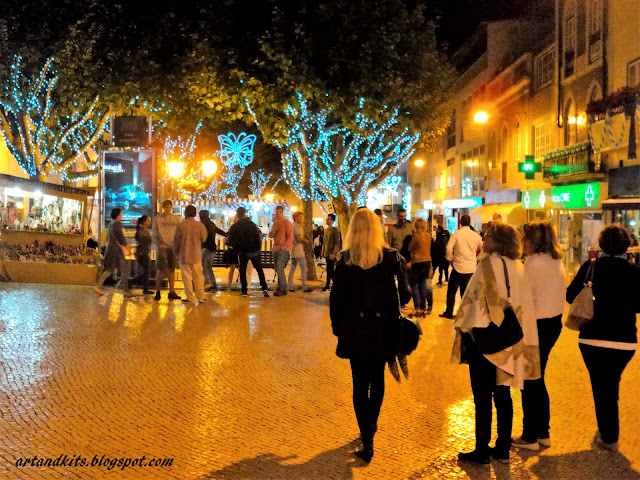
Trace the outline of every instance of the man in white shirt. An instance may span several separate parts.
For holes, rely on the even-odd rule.
[[[447,293],[446,310],[439,316],[446,318],[453,318],[453,310],[455,303],[455,299],[458,288],[460,288],[460,294],[463,296],[470,279],[475,271],[477,263],[476,257],[482,246],[482,239],[479,234],[470,229],[470,215],[463,215],[460,219],[461,228],[453,233],[446,247],[446,258],[451,262],[453,266],[449,281]]]

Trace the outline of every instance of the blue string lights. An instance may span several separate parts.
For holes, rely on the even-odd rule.
[[[368,190],[392,173],[402,163],[410,158],[420,137],[420,133],[413,133],[407,128],[399,127],[398,109],[386,109],[380,112],[387,119],[380,123],[364,115],[365,101],[361,98],[353,126],[349,127],[331,122],[329,117],[331,109],[311,111],[306,100],[298,94],[298,107],[288,106],[284,113],[293,124],[285,133],[286,142],[279,143],[283,164],[283,177],[298,197],[304,200],[322,201],[327,198],[334,202],[338,200],[349,206],[365,204]],[[311,189],[306,189],[304,183],[307,164],[309,169]]]
[[[266,174],[261,168],[256,172],[251,172],[251,182],[249,188],[253,195],[257,198],[261,198],[269,183],[273,175],[271,174]],[[270,189],[273,190],[282,178],[280,178],[271,185]]]
[[[20,56],[14,56],[14,61],[10,68],[10,77],[0,94],[0,131],[7,147],[20,166],[33,179],[53,174],[60,174],[63,180],[77,180],[95,175],[97,156],[91,157],[88,152],[105,131],[111,112],[97,113],[97,96],[85,111],[77,110],[67,116],[60,116],[54,113],[54,92],[58,77],[53,66],[54,58],[48,58],[37,77],[29,79],[23,75]],[[76,172],[78,160],[83,160],[87,167],[87,172]]]

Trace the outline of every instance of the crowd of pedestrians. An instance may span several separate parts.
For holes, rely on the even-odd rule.
[[[302,212],[293,214],[293,223],[286,219],[282,207],[278,207],[270,232],[278,287],[273,296],[283,296],[294,290],[294,273],[299,266],[303,290],[308,293],[306,248],[326,259],[326,290],[330,290],[330,313],[332,329],[338,340],[335,354],[350,361],[353,380],[353,404],[363,446],[355,454],[368,463],[374,455],[373,443],[384,395],[384,375],[386,364],[393,371],[397,358],[408,379],[407,359],[398,346],[404,333],[401,312],[413,298],[412,317],[426,317],[433,309],[432,281],[439,269],[438,284],[448,280],[446,310],[439,316],[451,319],[455,334],[451,362],[468,364],[475,409],[475,450],[458,454],[459,461],[486,464],[492,459],[508,462],[511,447],[535,451],[551,446],[550,417],[551,403],[544,379],[550,354],[562,331],[565,303],[574,303],[585,286],[593,288],[593,314],[580,329],[579,347],[591,380],[598,430],[593,440],[605,450],[618,451],[619,430],[618,401],[621,375],[637,349],[636,313],[640,312],[640,301],[635,293],[640,285],[640,268],[626,260],[625,254],[633,239],[621,225],[607,225],[599,234],[600,257],[583,264],[567,288],[561,251],[555,231],[549,221],[528,222],[521,232],[497,216],[478,233],[471,228],[469,215],[460,217],[460,228],[451,235],[440,225],[435,230],[435,239],[425,219],[407,220],[405,210],[399,210],[396,224],[385,227],[382,213],[360,208],[351,219],[344,245],[333,214],[327,215],[324,229],[315,228],[313,240],[304,235]],[[235,221],[227,233],[216,226],[205,211],[199,212],[199,223],[195,206],[187,206],[183,221],[171,213],[172,203],[166,200],[149,233],[150,217],[139,217],[136,229],[136,257],[144,294],[153,293],[148,287],[152,243],[158,248],[158,269],[155,299],[160,300],[162,280],[169,279],[169,299],[181,299],[175,292],[175,269],[180,266],[186,297],[183,303],[206,303],[205,290],[215,291],[217,287],[212,267],[217,235],[227,238],[227,263],[238,266],[242,295],[248,295],[247,267],[250,262],[257,272],[264,297],[270,296],[261,261],[262,234],[242,206],[237,209]],[[123,231],[121,208],[112,210],[103,262],[104,270],[94,290],[103,296],[103,283],[119,269],[124,296],[130,296],[128,256],[132,253]],[[510,388],[522,390],[523,429],[519,437],[512,439],[513,409]],[[497,413],[497,438],[494,447],[490,446],[493,405]],[[454,313],[457,290],[462,300]],[[288,262],[290,266],[288,279],[284,271]]]

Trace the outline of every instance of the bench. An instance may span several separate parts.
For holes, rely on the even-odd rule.
[[[263,269],[275,269],[274,258],[273,252],[263,250],[259,252],[261,262]],[[229,267],[228,262],[224,259],[226,249],[216,249],[214,253],[213,260],[213,267]]]

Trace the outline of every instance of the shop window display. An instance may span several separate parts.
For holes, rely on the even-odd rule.
[[[3,229],[12,230],[30,230],[57,233],[74,234],[82,234],[83,201],[46,194],[37,190],[33,191],[24,191],[19,188],[0,186],[0,225]]]

